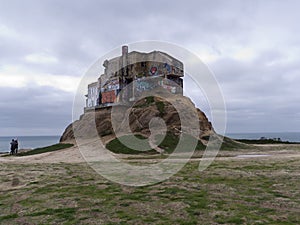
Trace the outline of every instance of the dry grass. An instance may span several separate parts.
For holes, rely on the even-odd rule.
[[[96,173],[84,163],[71,164],[63,163],[43,163],[35,164],[1,163],[0,168],[0,224],[300,224],[300,157],[286,157],[258,158],[243,159],[222,157],[217,160],[206,170],[200,173],[197,169],[198,165],[197,161],[190,162],[177,174],[164,182],[151,186],[137,188],[124,186],[108,181]],[[289,147],[276,147],[271,151],[286,151]],[[299,146],[294,146],[295,152],[299,151]]]

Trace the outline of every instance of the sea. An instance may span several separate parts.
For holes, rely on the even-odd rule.
[[[7,137],[2,136],[1,138],[0,136],[0,152],[9,152],[10,150],[10,144],[11,140],[17,138],[18,140],[19,145],[19,149],[32,149],[40,147],[44,147],[49,146],[55,144],[59,142],[60,136],[25,136],[11,137],[5,136]]]
[[[228,133],[224,136],[226,136],[233,139],[248,139],[257,140],[263,137],[268,139],[279,138],[282,140],[280,141],[299,142],[300,144],[300,132],[259,132],[257,133]]]

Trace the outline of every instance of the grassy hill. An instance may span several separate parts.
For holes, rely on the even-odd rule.
[[[158,152],[154,150],[144,151],[139,151],[132,149],[131,149],[126,146],[117,138],[115,138],[106,145],[106,148],[111,151],[118,154],[158,154]],[[173,152],[178,144],[179,140],[179,136],[176,136],[171,133],[167,133],[164,139],[158,146],[159,147],[169,154]],[[225,150],[246,149],[251,148],[251,145],[250,145],[236,141],[226,137],[224,137],[221,148],[221,150]],[[192,141],[197,141],[196,151],[202,151],[206,149],[206,146],[200,141],[192,137],[187,135],[183,135],[183,146],[187,146]],[[145,139],[147,138],[141,135],[136,135],[134,136],[140,139]],[[124,136],[120,138],[127,138],[130,140],[131,136]],[[136,145],[136,149],[140,148]],[[184,148],[180,151],[184,152]],[[150,146],[146,146],[149,148],[150,150]]]

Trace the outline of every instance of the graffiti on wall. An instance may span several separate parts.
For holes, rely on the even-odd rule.
[[[150,70],[150,75],[154,76],[157,75],[158,71],[158,68],[156,66],[152,66]]]
[[[171,67],[167,62],[166,64],[165,62],[164,67],[169,74],[171,71]]]
[[[114,90],[110,91],[107,91],[102,93],[102,104],[109,103],[114,103],[116,99],[116,91]]]
[[[163,84],[162,87],[167,90],[174,94],[176,93],[176,87],[168,85]]]
[[[183,71],[179,67],[172,65],[171,65],[167,63],[156,63],[158,64],[154,64],[150,67],[149,74],[151,76],[165,75],[172,74],[179,75],[183,75]]]
[[[150,79],[144,80],[146,79],[137,79],[135,83],[135,90],[138,92],[148,91],[154,89],[158,84],[158,83],[156,79],[152,79],[148,80]]]
[[[178,89],[180,85],[176,84],[178,83],[168,79],[162,79],[164,80],[159,81],[159,85],[165,89],[169,91],[174,94],[180,92],[180,89]]]
[[[120,88],[119,80],[117,79],[112,79],[114,80],[110,80],[104,85],[104,89],[109,90],[116,90]]]

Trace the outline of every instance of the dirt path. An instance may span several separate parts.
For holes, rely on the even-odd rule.
[[[260,159],[264,160],[269,159],[294,158],[300,158],[300,145],[266,145],[264,146],[258,146],[258,150],[252,149],[247,151],[243,150],[229,151],[221,151],[218,156],[216,160],[250,160],[255,158],[256,160]],[[0,157],[0,163],[18,163],[22,164],[47,163],[80,163],[85,162],[84,158],[79,150],[80,149],[76,146],[70,148],[62,150],[35,155],[19,157],[12,156],[6,157]],[[127,155],[118,155],[117,157],[124,160],[140,161],[144,161],[146,160],[153,163],[162,159],[157,156]],[[99,150],[99,147],[95,141],[91,141],[87,143],[91,149]],[[196,161],[201,159],[201,157],[197,158],[194,158],[191,160]]]
[[[0,163],[4,162],[17,163],[77,163],[84,162],[84,160],[80,152],[77,147],[72,147],[70,148],[69,148],[57,151],[45,153],[34,155],[19,157],[14,156],[4,157],[0,157]]]

